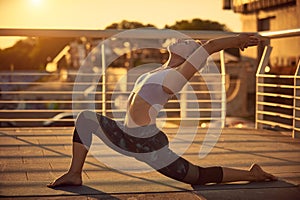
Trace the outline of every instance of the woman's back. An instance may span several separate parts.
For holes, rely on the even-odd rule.
[[[165,77],[172,68],[160,68],[158,69],[144,74],[140,76],[137,80],[128,100],[128,107],[125,121],[125,125],[130,126],[128,127],[142,126],[151,124],[155,124],[155,121],[158,113],[168,101],[172,96],[172,95],[165,92],[163,84]]]

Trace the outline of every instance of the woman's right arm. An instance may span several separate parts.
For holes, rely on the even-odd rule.
[[[179,72],[188,80],[198,71],[205,66],[207,58],[212,54],[221,50],[227,49],[230,48],[238,48],[242,50],[243,50],[248,47],[258,45],[260,39],[252,34],[248,34],[244,33],[235,36],[225,37],[220,38],[212,39],[208,41],[195,50],[186,60],[182,65],[178,67],[177,71]]]
[[[221,50],[227,49],[230,48],[238,48],[242,50],[242,51],[246,48],[251,46],[255,46],[258,45],[259,41],[260,41],[258,37],[253,34],[241,33],[243,34],[241,34],[234,36],[225,37],[208,40],[203,46],[209,55],[210,55]]]
[[[172,71],[167,75],[164,81],[164,87],[169,88],[168,93],[170,93],[169,89],[175,93],[181,90],[181,89],[191,77],[193,77],[195,73],[205,66],[207,58],[212,54],[221,50],[229,48],[239,48],[243,50],[248,47],[258,45],[259,41],[258,37],[257,37],[252,34],[239,34],[239,35],[227,37],[218,38],[210,40],[205,43],[198,48],[188,57],[184,63],[183,63],[172,72]]]

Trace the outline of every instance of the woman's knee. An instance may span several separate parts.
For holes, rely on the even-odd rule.
[[[78,114],[77,118],[75,121],[75,126],[78,132],[81,133],[79,132],[96,131],[99,126],[99,122],[97,118],[97,113],[89,110],[84,110]]]
[[[96,113],[90,110],[84,110],[82,111],[78,114],[77,118],[84,117],[84,118],[88,118],[94,114]]]
[[[83,144],[88,147],[90,146],[92,137],[92,133],[96,130],[97,130],[98,124],[95,112],[88,110],[84,110],[79,113],[75,122],[75,128],[73,137],[73,141],[76,142]]]
[[[85,111],[81,111],[78,115],[76,119],[76,125],[79,121],[83,121],[90,120],[95,121],[97,120],[96,113],[90,110],[83,110]]]
[[[202,167],[198,167],[199,169],[199,179],[197,183],[197,184],[202,185],[204,185],[208,183],[221,183],[223,178],[223,172],[222,167],[217,167],[217,166],[215,167],[208,167],[204,168]]]

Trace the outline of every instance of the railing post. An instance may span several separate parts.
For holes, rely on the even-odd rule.
[[[225,59],[224,50],[222,50],[221,52],[220,50],[220,55],[221,71],[221,88],[222,92],[221,102],[222,100],[221,107],[221,113],[222,127],[225,127],[226,111],[226,88],[225,90],[226,81],[225,64]]]
[[[295,138],[300,138],[300,69],[299,71],[300,65],[300,59],[299,59],[297,67],[294,78],[294,100],[293,105],[293,130],[292,137]]]
[[[101,45],[101,53],[102,69],[102,115],[105,116],[106,116],[106,68],[105,51],[105,46],[103,42]]]
[[[264,88],[260,88],[259,85],[259,83],[264,83],[264,77],[259,76],[262,75],[265,73],[265,68],[268,64],[269,60],[270,53],[271,55],[272,47],[270,46],[265,46],[262,56],[260,60],[256,74],[256,103],[255,122],[255,127],[256,129],[260,129],[263,128],[263,125],[258,122],[261,120],[263,120],[263,117],[260,113],[259,115],[259,111],[264,109],[264,105],[259,105],[259,102],[263,102],[264,100],[264,96],[262,96],[257,93],[262,92],[263,92]]]

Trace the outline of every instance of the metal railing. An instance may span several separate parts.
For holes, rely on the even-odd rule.
[[[13,78],[20,76],[25,77],[36,76],[45,77],[58,76],[57,72],[53,74],[43,73],[0,73],[1,80],[0,85],[2,89],[0,103],[1,107],[0,114],[0,121],[3,126],[8,125],[15,126],[50,125],[55,122],[55,124],[64,124],[59,122],[73,122],[73,114],[85,109],[89,109],[95,106],[95,111],[111,116],[114,112],[114,117],[121,121],[125,113],[125,106],[113,106],[119,97],[122,98],[116,103],[123,105],[129,95],[129,90],[123,91],[114,91],[107,88],[110,85],[116,86],[117,82],[104,83],[100,82],[96,84],[100,91],[90,92],[85,96],[86,91],[73,91],[74,82],[43,82],[37,81],[33,82],[15,81],[6,82],[7,76]],[[201,90],[208,85],[218,85],[222,83],[218,82],[211,82],[203,81],[202,76],[198,75],[191,84],[194,89],[193,91],[186,90],[178,94],[179,99],[172,99],[168,104],[172,106],[168,106],[162,111],[171,116],[167,117],[160,117],[160,120],[182,121],[179,112],[186,112],[185,116],[185,120],[199,120],[203,122],[214,120],[218,120],[212,118],[209,113],[215,111],[220,113],[219,118],[224,118],[225,112],[224,104],[226,100],[223,95],[224,91],[215,91]],[[180,101],[184,101],[188,104],[195,103],[193,99],[190,100],[185,97],[191,93],[195,94],[199,99],[197,102],[199,105],[198,109],[190,108],[183,108],[179,106]],[[212,101],[210,95],[217,95],[220,94],[220,98],[216,99],[214,103],[220,105],[216,108],[211,108]],[[93,83],[83,82],[78,82],[75,84],[85,87],[89,86]],[[193,117],[193,112],[202,112],[201,117]],[[80,100],[71,99],[74,94],[82,96]],[[88,95],[95,95],[95,100],[88,97],[83,97]],[[106,91],[104,94],[100,88],[106,87]],[[72,104],[77,104],[76,108],[72,108]],[[134,82],[125,83],[132,86]],[[62,115],[55,117],[63,112],[67,115]],[[57,91],[57,87],[62,88]],[[68,74],[70,75],[75,76],[75,74]],[[135,80],[138,75],[136,73]],[[120,114],[116,115],[117,111]],[[208,74],[207,76],[212,76]]]
[[[299,87],[300,89],[299,74],[300,60],[299,60],[294,74],[268,74],[269,68],[268,64],[271,53],[273,47],[269,46],[266,46],[263,53],[256,75],[256,128],[267,128],[284,131],[292,132],[293,137],[300,137],[300,116]],[[260,35],[267,36],[272,39],[291,37],[300,37],[300,29],[295,29],[293,30],[271,32],[262,32]]]
[[[134,74],[120,73],[121,70],[109,68],[103,68],[99,68],[101,73],[83,73],[73,70],[67,70],[59,72],[33,72],[28,71],[0,72],[0,87],[1,91],[0,104],[0,126],[65,126],[72,125],[77,113],[85,109],[92,109],[105,115],[110,116],[117,120],[123,121],[126,109],[126,100],[135,81],[139,74]],[[184,122],[189,125],[189,121],[199,121],[199,125],[203,127],[207,127],[207,123],[214,121],[221,121],[223,126],[225,125],[226,107],[226,91],[219,86],[225,85],[225,71],[224,54],[222,50],[220,54],[220,73],[205,72],[197,75],[190,81],[191,88],[185,88],[174,98],[166,105],[159,116],[159,120],[163,122],[182,123]],[[49,30],[0,29],[0,35],[11,36],[39,36],[62,37],[78,37],[82,36],[105,39],[121,32],[115,30],[101,31]],[[224,35],[235,34],[226,32],[184,31],[185,34],[196,39],[207,39]],[[152,39],[165,34],[160,31],[156,30],[150,30],[141,35],[147,39]],[[101,53],[101,63],[106,62],[105,53]],[[124,84],[126,89],[116,89],[117,84]],[[77,76],[82,76],[87,77],[80,81],[76,81]],[[130,37],[142,37],[139,33]],[[74,86],[83,88],[80,90],[74,90]],[[198,99],[189,98],[191,95],[195,95]],[[126,77],[124,82],[121,81],[122,77]],[[219,88],[212,91],[208,88]],[[96,79],[100,81],[91,81]],[[105,48],[100,51],[104,52]]]

